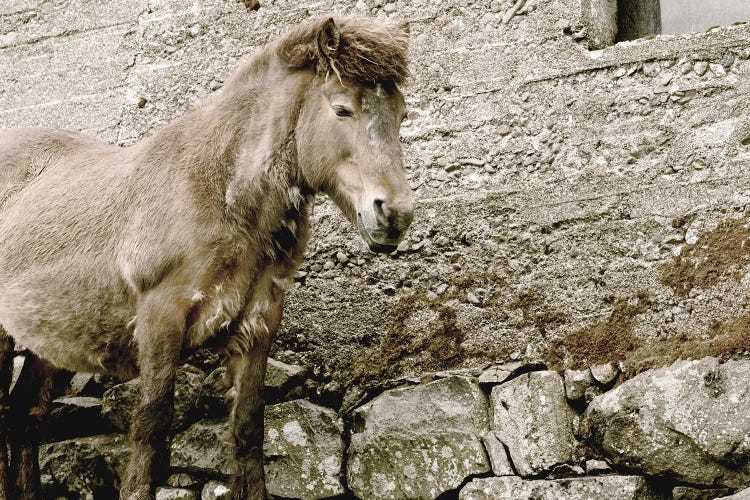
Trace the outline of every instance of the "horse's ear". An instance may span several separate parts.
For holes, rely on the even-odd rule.
[[[318,36],[318,49],[321,55],[326,59],[332,59],[338,50],[340,43],[340,33],[333,18],[328,18],[320,29]]]

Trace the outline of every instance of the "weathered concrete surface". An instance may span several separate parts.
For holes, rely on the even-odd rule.
[[[495,500],[499,499],[572,500],[606,499],[611,500],[662,500],[666,498],[649,485],[643,477],[631,476],[602,476],[597,477],[557,480],[526,480],[516,477],[502,477],[475,479],[462,489],[459,496],[460,500]]]
[[[669,477],[685,483],[710,486],[721,485],[737,488],[748,484],[750,479],[750,414],[747,410],[747,402],[750,398],[750,361],[728,361],[722,364],[715,358],[708,358],[698,361],[677,362],[673,366],[644,373],[597,398],[589,405],[582,423],[582,432],[590,445],[597,447],[609,456],[613,463],[653,476]]]
[[[490,466],[480,438],[488,429],[488,406],[486,397],[476,383],[460,377],[451,377],[424,385],[387,391],[355,412],[353,429],[348,453],[347,476],[349,486],[358,499],[382,499],[434,498],[461,485],[467,476],[489,472]]]
[[[532,1],[506,24],[502,22],[511,2],[406,0],[310,1],[272,0],[253,12],[235,0],[109,0],[104,2],[5,0],[0,9],[0,126],[41,125],[80,129],[110,141],[131,144],[217,88],[242,56],[296,22],[326,11],[412,20],[414,80],[405,89],[410,112],[402,133],[410,177],[418,200],[416,219],[402,253],[389,257],[369,255],[351,227],[327,201],[316,208],[313,239],[296,288],[289,293],[279,347],[295,351],[289,361],[320,366],[324,375],[346,380],[367,366],[365,352],[377,357],[391,330],[406,331],[406,338],[425,339],[445,330],[445,323],[423,315],[424,306],[412,294],[424,295],[435,306],[455,309],[456,355],[447,359],[428,350],[408,349],[389,363],[393,371],[417,372],[456,363],[477,364],[517,352],[528,358],[544,352],[551,341],[608,318],[615,299],[649,292],[649,306],[632,319],[635,339],[706,336],[712,323],[736,319],[750,287],[741,262],[739,276],[729,272],[683,296],[660,278],[662,270],[683,247],[723,221],[750,213],[749,147],[746,142],[750,26],[738,26],[701,34],[660,37],[591,51],[582,29],[585,19],[579,0]]]

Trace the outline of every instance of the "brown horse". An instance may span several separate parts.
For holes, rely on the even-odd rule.
[[[40,492],[33,426],[45,415],[53,390],[53,375],[61,369],[141,377],[141,399],[133,414],[131,432],[132,455],[120,495],[129,499],[153,498],[155,488],[165,477],[169,464],[168,435],[173,409],[175,369],[183,349],[199,346],[211,337],[226,337],[227,364],[236,390],[230,425],[235,467],[231,486],[233,498],[264,498],[262,386],[269,349],[282,317],[282,291],[302,259],[308,236],[310,207],[316,192],[330,196],[374,252],[392,252],[413,218],[413,198],[404,172],[399,132],[406,106],[398,86],[407,76],[407,34],[400,28],[365,19],[321,18],[302,25],[263,48],[242,63],[221,92],[137,144],[127,148],[113,147],[72,132],[38,129],[0,132],[0,407],[4,414],[0,443],[0,495],[37,498]],[[12,394],[7,394],[15,341],[32,352]]]

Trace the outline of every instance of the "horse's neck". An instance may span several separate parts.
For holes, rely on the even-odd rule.
[[[266,248],[275,246],[281,225],[307,226],[307,204],[312,194],[298,173],[295,129],[305,85],[303,77],[283,81],[283,73],[249,79],[251,84],[229,88],[171,123],[148,140],[146,147],[163,148],[178,170],[188,169],[196,191],[231,224]]]

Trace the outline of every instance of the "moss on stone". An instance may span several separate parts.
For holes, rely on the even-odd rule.
[[[462,345],[465,335],[458,325],[455,309],[438,299],[431,299],[423,292],[416,292],[410,295],[399,298],[391,309],[392,320],[386,333],[379,346],[366,352],[353,362],[353,379],[361,383],[397,377],[401,373],[403,360],[427,352],[430,368],[444,369],[455,366],[465,359],[467,354]],[[423,329],[416,338],[405,324],[413,314],[420,311],[433,311],[437,316],[436,320],[425,324]]]

